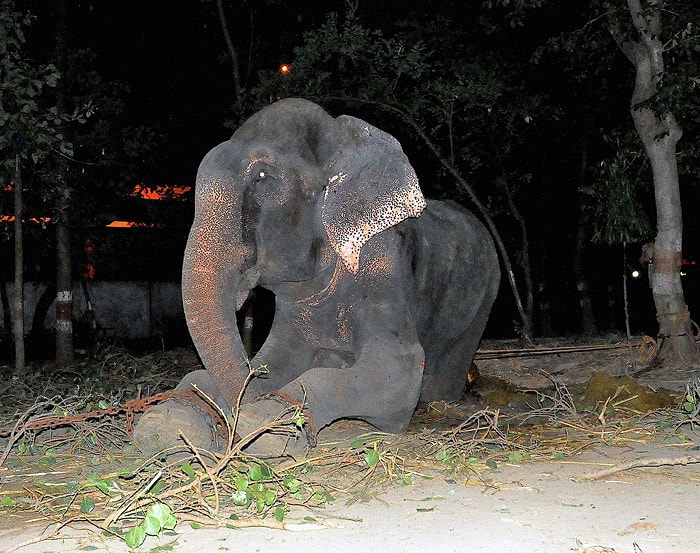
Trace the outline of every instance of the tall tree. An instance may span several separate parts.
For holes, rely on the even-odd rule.
[[[694,40],[696,46],[700,46],[693,23],[697,25],[700,9],[691,10],[687,15],[695,14],[696,19],[688,19],[675,37],[664,31],[664,20],[668,3],[663,0],[647,0],[643,6],[641,0],[626,0],[632,26],[624,25],[619,18],[610,22],[609,30],[618,46],[635,68],[635,78],[630,109],[635,128],[650,162],[654,185],[657,232],[655,239],[650,274],[661,343],[657,353],[657,360],[672,365],[686,365],[697,361],[698,355],[693,338],[689,312],[685,302],[681,279],[683,225],[677,161],[677,145],[682,135],[682,130],[669,103],[664,89],[672,82],[665,65],[665,54],[674,47],[673,39]]]
[[[610,177],[605,187],[598,186],[599,198],[608,202],[594,226],[611,231],[602,241],[621,244],[631,236],[639,237],[644,216],[631,210],[643,205],[640,173],[646,156],[653,180],[657,233],[654,242],[660,253],[651,268],[652,288],[659,326],[660,345],[657,360],[683,364],[697,359],[688,311],[684,301],[680,278],[683,228],[679,188],[679,171],[697,185],[698,142],[692,139],[679,151],[677,147],[682,131],[674,113],[682,113],[683,125],[700,125],[700,111],[696,97],[700,67],[700,36],[697,29],[700,7],[697,2],[656,0],[600,0],[579,5],[560,0],[493,0],[523,19],[543,19],[542,10],[554,10],[561,15],[560,34],[553,25],[542,34],[550,37],[547,48],[537,50],[538,61],[545,50],[562,54],[544,66],[558,68],[546,82],[571,96],[573,100],[561,102],[567,117],[579,113],[568,125],[582,130],[581,137],[591,143],[597,141],[598,158],[588,166],[603,168],[590,172]],[[608,136],[626,136],[630,123],[618,115],[628,106],[636,130],[645,156],[636,156],[627,142],[607,155],[601,152],[612,149],[603,143]],[[634,88],[631,101],[620,102],[628,97],[628,82],[620,78],[628,68],[618,63],[622,51],[633,68]],[[586,179],[582,179],[578,189],[590,189]],[[626,160],[635,160],[636,166],[630,170]],[[624,189],[623,197],[616,193]]]
[[[0,122],[4,126],[0,138],[0,149],[6,162],[0,164],[0,173],[6,182],[11,181],[16,172],[14,164],[15,155],[19,155],[26,194],[25,201],[31,203],[31,210],[45,216],[53,204],[52,223],[55,240],[48,248],[55,247],[54,267],[57,283],[49,288],[57,290],[57,361],[62,364],[70,363],[73,353],[72,309],[73,255],[69,223],[71,215],[91,226],[100,221],[99,209],[114,203],[116,198],[125,196],[143,176],[146,169],[157,165],[155,152],[164,139],[151,128],[127,126],[121,117],[124,107],[122,98],[128,93],[121,83],[104,79],[94,71],[94,56],[90,51],[77,47],[69,51],[65,46],[65,18],[57,18],[59,22],[54,57],[62,72],[53,64],[41,65],[30,59],[28,52],[35,50],[44,53],[45,49],[33,45],[38,40],[51,40],[53,36],[36,30],[30,24],[36,19],[25,10],[15,9],[12,0],[2,0],[0,7],[0,22],[5,40],[0,43]],[[43,318],[33,323],[43,325]],[[19,261],[15,268],[23,268]],[[50,8],[40,3],[39,8]]]
[[[55,224],[56,236],[56,304],[55,337],[56,362],[60,366],[70,365],[73,361],[73,282],[69,224],[70,208],[70,192],[69,173],[66,159],[60,159],[57,188],[56,213],[57,219]],[[56,61],[58,69],[65,78],[67,72],[67,11],[66,0],[59,0],[57,18],[56,47]],[[60,113],[64,114],[68,113],[67,104],[67,84],[64,77],[59,83],[57,91],[57,106]]]
[[[14,226],[15,238],[15,249],[14,260],[15,264],[14,279],[14,292],[12,314],[15,357],[15,370],[18,375],[24,374],[25,368],[24,317],[24,289],[23,268],[24,262],[23,245],[22,222],[23,213],[22,194],[21,159],[18,153],[15,157],[15,173],[13,185],[14,189],[14,212],[15,222]]]
[[[22,191],[25,182],[23,166],[34,169],[48,158],[53,150],[61,151],[69,148],[58,128],[63,121],[56,108],[52,106],[47,91],[55,87],[59,79],[59,74],[55,66],[48,64],[35,64],[25,55],[26,33],[34,19],[25,9],[17,9],[11,0],[3,0],[0,4],[0,34],[3,38],[0,42],[0,125],[4,131],[0,135],[0,151],[4,160],[0,165],[0,176],[3,182],[13,182],[15,203],[15,291],[13,315],[13,326],[17,371],[22,372],[24,368],[22,278],[23,262],[22,221],[23,206]]]

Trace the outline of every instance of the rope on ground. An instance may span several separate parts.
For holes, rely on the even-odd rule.
[[[637,352],[636,361],[643,363],[649,363],[656,353],[657,349],[657,344],[655,339],[649,336],[643,336],[641,341],[637,346]]]
[[[668,335],[659,335],[659,345],[656,351],[656,363],[660,363],[666,355],[666,351],[670,350],[677,360],[684,366],[691,366],[697,363],[698,353],[698,348],[695,343],[699,337],[693,331],[693,327],[697,328],[697,324],[691,319],[689,311],[686,308],[685,312],[665,314],[665,317],[673,316],[673,331]],[[692,345],[685,342],[690,339],[692,341]],[[688,349],[692,349],[691,353]]]
[[[690,319],[689,321],[691,326],[693,338],[696,342],[700,339],[700,326],[694,320]]]
[[[530,348],[519,348],[499,350],[487,350],[479,349],[475,354],[475,359],[483,359],[530,356],[569,353],[575,353],[591,351],[596,351],[627,348],[631,345],[636,347],[639,343],[621,343],[619,344],[589,345],[567,346],[540,347]]]

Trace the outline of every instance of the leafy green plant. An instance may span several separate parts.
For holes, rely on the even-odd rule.
[[[615,148],[613,158],[601,162],[592,185],[588,187],[582,187],[581,192],[592,199],[594,206],[594,231],[592,239],[594,242],[614,245],[637,241],[649,237],[651,228],[645,207],[641,199],[649,189],[648,177],[643,173],[644,163],[642,153],[633,141],[631,133],[612,138],[605,136],[606,140]]]
[[[365,462],[368,467],[372,467],[379,463],[380,457],[376,447],[367,450],[364,454],[364,458]]]
[[[687,419],[683,422],[690,423],[691,427],[695,424],[700,422],[700,379],[696,379],[695,381],[686,385],[686,391],[680,406],[681,411],[686,418]]]
[[[174,529],[177,523],[176,518],[168,505],[161,503],[157,503],[150,506],[147,511],[144,520],[140,525],[133,528],[126,533],[124,537],[126,544],[133,549],[140,547],[144,542],[147,536],[159,536],[163,531]]]
[[[508,454],[508,461],[511,463],[519,463],[525,460],[530,460],[531,458],[530,453],[514,451]]]
[[[685,396],[685,400],[682,406],[683,410],[687,413],[692,413],[696,411],[697,407],[697,399],[699,399],[694,396],[689,394]]]
[[[457,468],[462,462],[460,454],[456,449],[446,444],[440,444],[433,454],[434,459],[451,470],[456,470]]]
[[[92,498],[86,497],[82,499],[80,507],[80,512],[84,514],[88,514],[94,511],[95,507],[95,502]]]
[[[102,479],[95,472],[88,474],[88,486],[93,486],[102,492],[102,493],[111,498],[121,493],[121,489],[118,483],[111,479]]]
[[[240,474],[235,478],[234,483],[235,491],[232,496],[233,503],[237,506],[244,507],[253,506],[258,513],[261,513],[273,505],[276,501],[278,496],[277,491],[277,477],[268,465],[260,463],[249,466],[245,466],[239,467]]]

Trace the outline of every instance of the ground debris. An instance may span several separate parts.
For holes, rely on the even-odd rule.
[[[0,511],[38,513],[48,517],[81,517],[81,510],[91,506],[90,519],[97,530],[106,522],[131,527],[154,501],[168,503],[179,520],[200,524],[291,528],[286,513],[304,509],[317,519],[317,507],[342,498],[349,503],[373,499],[395,484],[406,485],[425,479],[443,478],[488,490],[498,490],[498,469],[505,464],[527,466],[540,460],[569,460],[603,445],[624,448],[625,444],[662,439],[680,441],[679,428],[698,423],[700,398],[690,392],[697,389],[685,382],[686,409],[678,408],[684,401],[678,385],[671,392],[625,375],[605,373],[604,368],[621,364],[609,356],[625,356],[625,348],[596,349],[600,362],[595,372],[590,358],[579,372],[570,357],[562,364],[528,368],[528,375],[539,379],[536,388],[521,385],[529,381],[516,371],[511,379],[495,371],[514,359],[481,361],[479,383],[459,402],[438,402],[419,407],[406,435],[383,434],[353,420],[338,423],[322,433],[319,445],[306,458],[263,461],[230,450],[224,457],[191,449],[189,457],[174,463],[157,456],[147,459],[133,451],[127,454],[128,430],[135,415],[148,405],[163,398],[160,393],[173,387],[182,374],[199,366],[193,351],[157,353],[141,358],[114,354],[91,369],[87,366],[53,379],[65,384],[66,397],[31,396],[30,389],[41,389],[39,377],[14,397],[14,410],[3,412],[6,470],[1,473]],[[695,456],[671,456],[618,464],[615,471],[654,465],[647,463],[679,464],[700,462]],[[500,378],[503,393],[511,395],[503,405],[494,405],[488,391]],[[87,384],[93,383],[91,370],[102,379],[103,388],[97,392]],[[89,456],[74,454],[77,443],[89,444]],[[106,409],[93,408],[109,398]],[[76,388],[86,393],[84,397],[74,395]],[[342,428],[346,437],[337,438]],[[37,397],[49,403],[37,404]],[[113,370],[114,379],[105,378]],[[586,349],[581,355],[594,355]]]

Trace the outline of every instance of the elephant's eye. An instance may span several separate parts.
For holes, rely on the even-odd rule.
[[[253,184],[258,184],[265,180],[268,176],[266,172],[262,170],[260,170],[255,176],[253,180]]]

